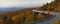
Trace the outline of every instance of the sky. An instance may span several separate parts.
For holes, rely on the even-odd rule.
[[[36,6],[40,6],[44,4],[49,3],[52,1],[55,1],[53,0],[0,0],[0,7],[8,7],[12,6],[10,7],[14,6],[21,7],[25,7]]]

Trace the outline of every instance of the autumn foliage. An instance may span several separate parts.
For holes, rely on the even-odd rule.
[[[39,16],[41,16],[41,15],[36,15],[34,16],[33,12],[32,12],[33,8],[26,8],[26,9],[22,9],[23,10],[9,11],[4,13],[0,13],[0,24],[24,24],[25,23],[25,24],[28,24],[29,22],[32,22],[35,21],[36,16],[38,19],[41,18],[41,17],[39,17]],[[40,11],[41,10],[42,11],[43,10],[43,11],[54,11],[54,12],[58,12],[60,14],[60,0],[56,0],[57,1],[51,2],[51,3],[47,3],[47,4],[40,7],[34,8],[35,9]],[[44,19],[44,17],[42,17]],[[43,15],[42,15],[43,16]],[[37,16],[38,16],[38,17]]]

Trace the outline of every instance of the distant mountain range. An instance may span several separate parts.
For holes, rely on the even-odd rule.
[[[24,9],[22,8],[18,8],[12,7],[10,8],[0,8],[0,12],[11,11],[19,10],[20,9]]]
[[[0,7],[0,12],[4,12],[9,11],[21,10],[27,8],[32,8],[32,9],[37,7]]]

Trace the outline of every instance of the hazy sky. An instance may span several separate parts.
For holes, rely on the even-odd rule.
[[[24,6],[39,6],[43,4],[43,3],[47,3],[47,2],[49,3],[53,0],[0,0],[0,7],[4,7],[11,6],[21,6],[19,7]]]

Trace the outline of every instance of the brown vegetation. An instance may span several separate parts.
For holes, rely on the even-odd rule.
[[[48,16],[44,17],[43,15],[36,15],[35,17],[34,14],[32,13],[32,9],[31,8],[27,8],[22,10],[17,10],[17,11],[10,11],[5,13],[0,13],[0,24],[23,24],[23,23],[29,23],[29,22],[33,22],[36,19],[36,16],[38,19],[41,19],[41,17],[44,19],[44,18],[47,18]],[[57,12],[60,13],[60,0],[58,0],[50,3],[47,3],[47,4],[41,7],[36,8],[36,10],[44,10],[44,11],[54,11],[54,12]],[[37,16],[38,16],[38,17]]]

